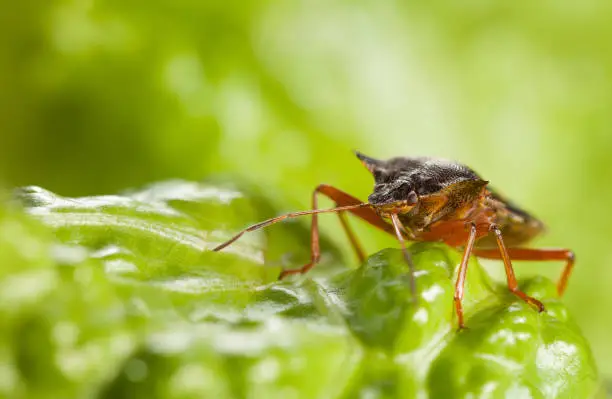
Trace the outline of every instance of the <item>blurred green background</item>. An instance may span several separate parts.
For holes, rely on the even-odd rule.
[[[238,1],[29,0],[4,4],[0,17],[0,181],[9,186],[37,184],[63,195],[104,194],[170,177],[199,179],[216,174],[257,183],[283,209],[307,209],[312,188],[324,181],[366,199],[372,180],[351,153],[354,148],[379,158],[403,155],[444,156],[469,164],[496,187],[548,223],[549,233],[535,245],[571,247],[577,254],[577,265],[566,296],[567,303],[592,344],[603,374],[612,376],[612,244],[612,163],[612,3],[603,1],[511,3],[474,1],[454,2]],[[370,252],[395,244],[393,240],[359,223],[354,223]],[[541,273],[555,278],[562,264],[521,263],[516,265],[520,275]],[[356,262],[334,217],[324,218],[321,228],[346,249],[347,262]],[[502,277],[500,263],[486,262],[493,275]]]

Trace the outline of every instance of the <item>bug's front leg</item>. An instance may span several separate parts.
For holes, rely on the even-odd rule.
[[[332,186],[321,184],[314,189],[312,197],[312,209],[316,210],[318,206],[317,198],[320,193],[335,202],[338,207],[350,206],[362,204],[362,201]],[[306,273],[319,261],[320,257],[319,232],[318,225],[318,214],[314,213],[312,216],[311,233],[311,259],[309,263],[299,268],[293,269],[288,269],[281,272],[278,279],[282,279],[289,275]],[[347,211],[359,217],[372,225],[381,229],[387,232],[392,232],[392,227],[383,220],[369,207],[359,207]],[[366,258],[365,253],[348,223],[343,210],[338,213],[342,226],[350,241],[360,261],[363,262]]]
[[[320,260],[320,251],[318,223],[318,215],[313,213],[311,224],[311,259],[309,263],[299,268],[282,270],[278,278],[281,280],[287,276],[294,274],[298,274],[305,273],[313,267]],[[312,195],[312,209],[315,210],[318,208],[317,202],[317,195],[320,191],[322,185],[319,185],[314,191]]]

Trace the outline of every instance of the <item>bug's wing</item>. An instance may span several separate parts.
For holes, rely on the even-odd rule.
[[[508,247],[516,247],[524,245],[545,231],[545,225],[538,219],[512,202],[508,200],[497,192],[488,187],[491,196],[494,201],[494,205],[497,216],[497,224],[500,228],[504,237],[504,241]],[[496,248],[496,242],[493,236],[486,236],[477,241],[476,248],[483,249],[492,248]]]

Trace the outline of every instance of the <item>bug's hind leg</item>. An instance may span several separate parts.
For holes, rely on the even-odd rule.
[[[307,264],[299,268],[293,269],[288,269],[281,272],[278,279],[282,279],[289,275],[306,273],[319,262],[320,256],[318,217],[316,213],[312,215],[311,234],[311,261]],[[340,207],[357,205],[362,204],[362,201],[340,190],[328,185],[320,184],[314,191],[312,197],[312,209],[317,210],[317,200],[318,194],[322,194],[334,201]],[[349,212],[363,219],[376,227],[388,232],[392,231],[390,226],[385,222],[369,207],[361,207],[347,210]],[[357,238],[350,227],[346,218],[344,211],[339,211],[338,214],[342,225],[360,261],[363,262],[366,256]]]
[[[544,311],[545,309],[544,305],[538,300],[530,296],[529,296],[519,289],[512,265],[509,253],[503,241],[501,230],[496,226],[492,224],[491,230],[495,235],[499,250],[497,259],[502,259],[504,264],[507,280],[508,287],[511,292],[529,304],[537,307],[540,312]],[[479,251],[474,251],[474,254],[478,256]]]
[[[545,248],[541,249],[527,248],[508,248],[508,253],[511,259],[522,261],[556,261],[563,260],[567,262],[557,283],[557,291],[559,296],[563,295],[566,289],[569,278],[573,270],[575,259],[575,255],[571,250],[565,249],[549,249]],[[496,250],[474,250],[474,254],[480,257],[492,259],[500,259],[500,253]]]

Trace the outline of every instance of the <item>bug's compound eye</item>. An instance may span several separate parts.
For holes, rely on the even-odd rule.
[[[417,199],[417,195],[414,190],[413,185],[409,182],[402,182],[394,191],[394,199],[398,201],[407,201],[415,203]]]
[[[418,196],[415,191],[411,191],[408,195],[406,200],[409,205],[413,205],[417,203],[418,201]]]

